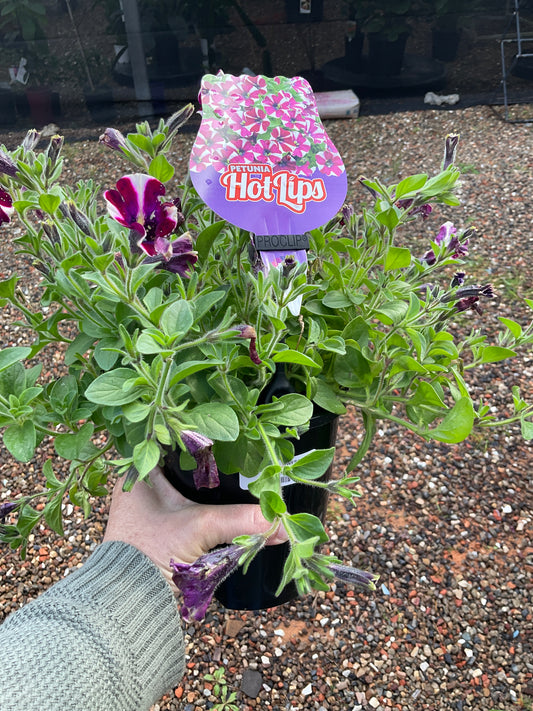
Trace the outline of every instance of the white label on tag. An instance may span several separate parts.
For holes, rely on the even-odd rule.
[[[254,481],[258,479],[260,475],[253,477],[245,477],[241,474],[239,474],[239,484],[241,489],[245,490],[249,490],[249,484]],[[281,475],[280,482],[282,487],[294,484],[296,483],[290,477],[286,475]],[[289,464],[293,463],[310,453],[316,451],[316,449],[312,449],[308,451],[294,456],[294,457]]]

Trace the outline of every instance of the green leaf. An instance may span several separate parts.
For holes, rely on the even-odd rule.
[[[429,177],[425,174],[417,174],[415,175],[409,176],[404,179],[396,186],[395,195],[396,200],[409,193],[415,192],[423,188]]]
[[[516,351],[512,350],[513,349],[497,346],[488,346],[483,348],[481,353],[482,363],[489,363],[498,362],[516,355]]]
[[[8,368],[15,363],[23,360],[31,354],[32,349],[30,347],[17,346],[13,347],[9,347],[5,348],[0,351],[0,372]]]
[[[397,247],[390,247],[386,256],[384,269],[387,271],[409,267],[411,260],[411,254],[409,249]]]
[[[193,325],[193,314],[191,306],[188,301],[180,299],[174,302],[164,311],[160,321],[161,328],[166,335],[173,336],[178,333],[183,334],[187,333]]]
[[[20,511],[19,514],[16,527],[22,537],[27,538],[34,526],[37,524],[41,517],[41,513],[37,511],[27,504],[25,504]]]
[[[64,535],[64,532],[62,518],[62,495],[56,495],[53,499],[47,502],[43,511],[45,522],[53,531],[62,536]]]
[[[471,432],[474,424],[475,414],[471,399],[467,397],[462,397],[456,403],[436,429],[428,430],[427,434],[433,439],[448,443],[457,443],[463,441]]]
[[[409,306],[405,301],[397,300],[388,302],[379,308],[376,313],[377,318],[387,325],[399,323],[406,315]]]
[[[261,423],[268,422],[272,424],[291,426],[298,426],[306,424],[312,416],[313,412],[313,403],[303,395],[293,393],[289,393],[278,399],[274,399],[274,405],[283,404],[282,409],[264,412],[261,416]]]
[[[322,302],[326,307],[334,309],[338,309],[350,307],[352,306],[352,302],[343,292],[339,291],[331,291],[326,294],[322,300]]]
[[[392,206],[380,212],[377,212],[375,216],[378,221],[385,226],[391,231],[396,228],[400,220],[401,213],[399,208]]]
[[[11,302],[14,298],[16,287],[20,277],[14,274],[8,279],[2,280],[0,282],[0,306],[4,306],[6,304],[6,300]]]
[[[123,411],[124,415],[129,422],[141,422],[146,419],[149,414],[151,409],[151,405],[138,402],[133,402],[123,406]]]
[[[150,162],[149,169],[149,174],[164,183],[170,181],[174,175],[175,170],[164,155],[159,154]]]
[[[335,446],[328,449],[315,450],[297,458],[295,462],[290,465],[295,475],[302,478],[310,480],[315,480],[323,476],[333,462],[335,451]]]
[[[334,378],[339,385],[347,387],[363,387],[370,384],[373,379],[370,369],[369,363],[364,357],[359,350],[350,345],[346,345],[346,356],[335,357],[334,370]]]
[[[291,363],[305,366],[313,368],[320,368],[320,365],[314,361],[307,355],[291,349],[288,349],[274,354],[272,360],[277,363]]]
[[[278,493],[270,490],[263,490],[260,495],[260,503],[263,516],[270,522],[272,522],[276,518],[286,512],[286,504]]]
[[[529,440],[533,439],[533,422],[530,421],[522,417],[520,422],[521,426],[521,431],[522,435],[525,440]]]
[[[115,350],[108,350],[112,348],[115,349],[120,347],[122,344],[120,339],[112,338],[102,338],[97,344],[94,350],[94,355],[95,359],[102,370],[106,371],[112,369],[120,354]]]
[[[137,399],[144,389],[140,387],[126,388],[137,375],[132,369],[126,368],[118,368],[98,376],[88,387],[85,393],[86,398],[91,402],[103,405],[122,405],[133,401]]]
[[[195,248],[198,253],[199,261],[204,261],[207,257],[212,246],[216,238],[227,223],[223,220],[216,222],[209,225],[203,230],[199,234],[195,242]]]
[[[58,455],[66,460],[84,459],[83,454],[83,450],[90,441],[94,431],[94,426],[92,422],[87,422],[82,426],[78,432],[61,434],[56,435],[54,442],[55,449]]]
[[[510,319],[503,317],[499,317],[499,319],[509,330],[515,338],[519,338],[522,334],[523,330],[520,324]]]
[[[284,517],[284,524],[286,529],[290,529],[291,532],[298,541],[303,542],[311,538],[317,538],[319,543],[323,543],[327,541],[328,537],[319,518],[309,513],[298,513]]]
[[[5,431],[3,435],[4,444],[8,450],[18,461],[27,462],[33,458],[36,445],[36,432],[35,427],[32,421],[26,420],[24,423],[11,425]]]
[[[59,196],[50,193],[47,193],[39,195],[39,204],[42,210],[47,213],[53,215],[59,206],[61,200]]]
[[[158,464],[160,457],[160,450],[156,441],[152,439],[147,439],[134,446],[133,453],[133,463],[138,472],[141,479],[147,476]]]
[[[316,390],[312,399],[317,405],[330,412],[341,415],[346,413],[346,408],[341,400],[334,391],[325,381],[316,378],[315,383]]]
[[[236,414],[229,406],[222,403],[214,402],[200,405],[196,407],[191,411],[186,413],[187,418],[190,423],[196,427],[199,432],[214,440],[225,441],[235,441],[239,435],[239,421]]]
[[[74,375],[68,375],[62,377],[55,382],[50,393],[50,403],[56,413],[62,415],[69,411],[77,398],[78,392],[78,384]]]

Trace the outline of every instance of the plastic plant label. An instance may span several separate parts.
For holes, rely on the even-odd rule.
[[[343,204],[347,189],[347,177],[342,159],[326,132],[319,117],[311,86],[301,77],[234,76],[220,73],[203,77],[199,96],[202,106],[202,122],[192,150],[189,167],[193,184],[202,199],[217,215],[240,227],[260,236],[271,235],[283,236],[300,235],[324,224],[336,214]],[[281,245],[278,249],[291,250]]]
[[[241,474],[239,474],[239,482],[240,488],[244,490],[248,490],[250,483],[258,479],[260,474],[253,477],[245,477]],[[298,483],[294,481],[288,476],[284,475],[280,477],[280,482],[282,487]],[[289,464],[291,464],[295,462],[301,458],[317,450],[313,449],[308,451],[294,456],[294,457]]]

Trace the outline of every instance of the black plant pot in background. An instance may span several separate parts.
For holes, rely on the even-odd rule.
[[[452,62],[457,58],[458,50],[461,38],[461,29],[451,29],[433,28],[432,33],[432,58],[444,62]]]
[[[111,88],[106,86],[98,86],[91,90],[89,86],[84,86],[84,92],[85,104],[93,121],[98,124],[103,124],[110,125],[116,118],[113,92]]]
[[[368,33],[368,74],[377,77],[387,77],[399,75],[402,69],[405,54],[405,50],[408,37],[408,33],[404,33],[398,36],[396,40],[388,40],[385,36],[380,33]]]
[[[0,87],[0,126],[12,126],[16,123],[17,117],[16,110],[15,95],[9,86],[4,87]]]
[[[277,606],[298,597],[295,583],[288,584],[278,597],[275,593],[281,579],[284,564],[290,550],[289,543],[263,548],[250,564],[246,576],[239,568],[217,588],[215,597],[228,609],[247,609],[256,610]],[[172,485],[188,498],[199,503],[222,505],[240,503],[257,503],[257,499],[246,489],[241,487],[239,474],[228,475],[220,474],[220,486],[215,489],[195,489],[192,478],[192,471],[182,471],[179,465],[180,450],[168,454],[165,460],[164,473]],[[338,416],[318,408],[310,421],[310,429],[294,442],[295,454],[303,454],[315,449],[325,449],[335,445]],[[291,484],[282,487],[284,499],[289,513],[307,512],[316,515],[324,522],[327,508],[328,494],[319,488],[298,484]],[[331,467],[320,480],[327,481],[331,475]]]

